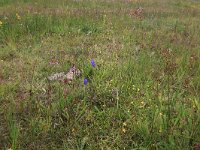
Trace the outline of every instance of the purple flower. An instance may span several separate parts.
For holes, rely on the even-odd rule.
[[[86,78],[84,78],[84,85],[87,85],[88,83],[88,79]]]
[[[96,67],[96,63],[94,59],[91,60],[91,65],[94,67]]]

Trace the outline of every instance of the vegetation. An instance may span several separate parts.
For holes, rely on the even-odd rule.
[[[101,149],[105,150],[120,149],[132,149],[136,150],[155,149],[198,149],[200,145],[200,22],[200,2],[196,0],[116,0],[100,0],[0,0],[0,7],[0,123],[0,149],[24,150],[69,149]],[[54,81],[49,81],[48,77],[56,73],[68,71],[73,64],[80,70],[81,74],[70,82]]]

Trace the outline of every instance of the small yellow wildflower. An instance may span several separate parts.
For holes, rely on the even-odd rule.
[[[162,116],[163,115],[160,111],[159,115]]]
[[[10,150],[12,150],[12,148],[7,149]]]
[[[138,107],[141,108],[145,107],[145,105],[146,105],[144,101],[141,101],[141,105]]]
[[[127,123],[125,122],[123,122],[123,126],[127,126]]]
[[[21,20],[21,18],[19,14],[17,12],[16,14],[16,18],[19,20]]]
[[[124,128],[122,128],[122,132],[125,133],[126,133],[126,129]]]

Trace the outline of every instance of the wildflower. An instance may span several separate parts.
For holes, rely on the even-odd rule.
[[[96,67],[96,63],[94,59],[92,59],[91,62],[92,67]]]
[[[141,104],[144,105],[144,101],[142,101]]]
[[[16,14],[16,18],[19,20],[21,20],[21,18],[19,14],[17,12]]]
[[[12,148],[7,149],[10,150],[12,150]]]
[[[145,106],[145,102],[143,101],[141,101],[141,104],[139,108],[143,108]]]
[[[123,126],[127,126],[127,123],[125,122],[123,122]]]
[[[122,128],[122,132],[125,133],[126,133],[126,129],[124,128]]]
[[[88,79],[86,78],[84,78],[84,85],[86,86],[88,83]]]

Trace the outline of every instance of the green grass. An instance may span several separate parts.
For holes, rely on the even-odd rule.
[[[22,0],[17,1],[11,0],[1,0],[0,6],[0,53],[0,150],[11,148],[15,150],[36,149],[62,149],[103,149],[107,150],[118,149],[136,150],[155,149],[181,149],[185,150],[192,149],[200,145],[200,27],[200,3],[196,0],[165,0],[161,1],[157,0],[125,0],[103,1],[95,0],[91,1],[85,0],[76,1],[72,0]],[[47,77],[54,73],[68,70],[73,63],[81,70],[81,76],[68,84],[55,81],[48,82]],[[144,10],[141,16],[134,15],[134,11],[141,6]],[[92,68],[90,62],[94,58],[98,67]],[[51,60],[57,60],[60,65],[49,65]],[[89,80],[88,85],[84,87],[83,80],[86,76]]]

